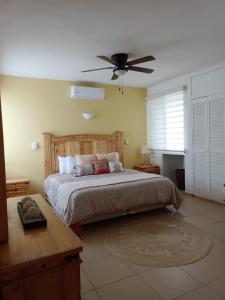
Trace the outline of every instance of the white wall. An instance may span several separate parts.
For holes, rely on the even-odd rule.
[[[187,85],[189,79],[189,75],[187,74],[185,75],[184,75],[164,81],[156,85],[150,86],[147,90],[147,97],[148,97],[162,93],[178,88],[179,88],[182,86]]]

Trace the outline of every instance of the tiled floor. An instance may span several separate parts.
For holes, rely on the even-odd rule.
[[[107,226],[107,222],[102,222],[85,226],[83,230],[83,238],[84,250],[81,256],[83,261],[81,269],[82,300],[170,300],[174,299],[179,300],[218,300],[225,299],[225,206],[197,198],[192,197],[184,194],[184,201],[178,213],[171,208],[169,212],[176,218],[180,218],[201,228],[209,234],[213,241],[213,248],[209,255],[203,259],[191,265],[171,268],[154,268],[136,265],[120,259],[111,255],[104,247],[100,232],[101,226]],[[149,216],[153,213],[148,211]]]

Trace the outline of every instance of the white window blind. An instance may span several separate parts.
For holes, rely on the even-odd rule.
[[[156,150],[177,151],[184,151],[184,89],[168,93],[161,96],[154,97],[147,101],[147,124],[148,146],[152,149]]]

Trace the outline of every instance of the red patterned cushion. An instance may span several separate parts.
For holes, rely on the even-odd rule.
[[[93,165],[94,169],[94,175],[97,175],[106,173],[110,173],[109,167],[108,165],[108,161],[106,159],[102,159],[100,160],[92,160],[91,163]]]

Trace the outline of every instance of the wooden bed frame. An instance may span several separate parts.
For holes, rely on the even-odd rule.
[[[110,135],[102,134],[80,134],[64,136],[55,136],[50,133],[43,133],[44,139],[45,170],[45,177],[58,172],[58,156],[65,156],[79,154],[106,153],[118,152],[120,156],[120,160],[123,164],[123,131],[116,131],[115,133]]]
[[[63,136],[55,136],[50,133],[43,133],[44,139],[45,168],[45,177],[58,172],[58,155],[63,156],[79,154],[106,153],[114,152],[118,152],[120,156],[120,160],[123,164],[123,131],[118,131],[113,134],[109,135],[105,134],[82,134]],[[118,214],[112,214],[110,213],[105,215],[100,218],[94,218],[87,221],[87,223],[90,223],[114,217],[123,215],[129,212],[118,212]],[[135,212],[144,211],[164,207],[172,203],[164,203],[166,204],[150,205],[146,207],[142,207],[136,208]],[[81,228],[80,223],[76,223],[70,226],[73,231],[81,238]]]

